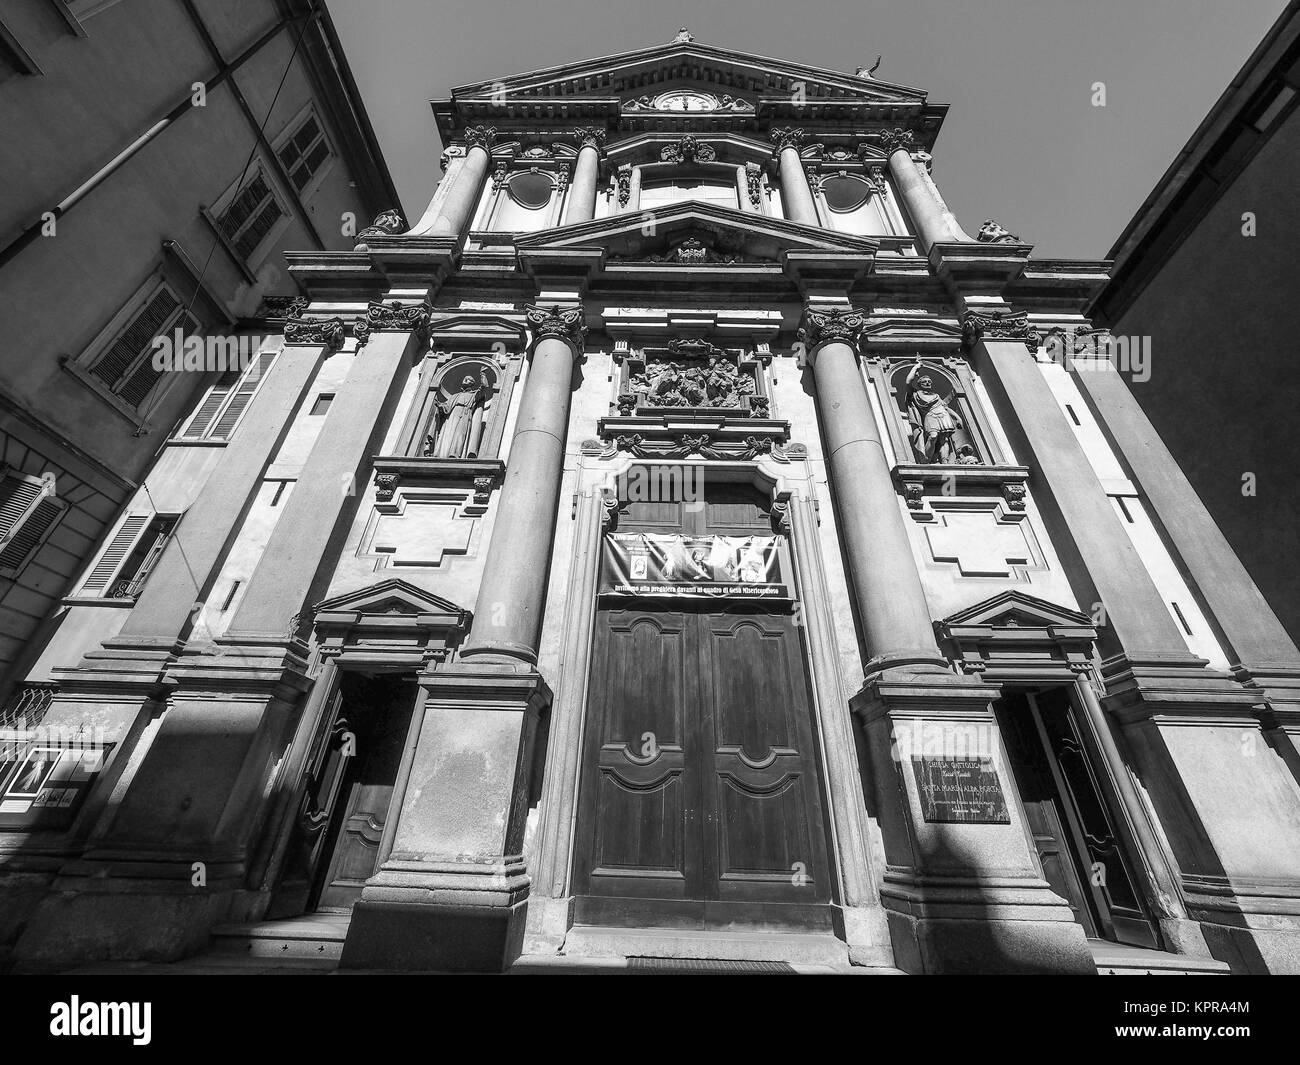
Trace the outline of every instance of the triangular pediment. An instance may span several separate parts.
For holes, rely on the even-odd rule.
[[[942,626],[951,630],[979,627],[1003,629],[1025,628],[1036,629],[1064,627],[1092,629],[1092,620],[1083,613],[1016,591],[1008,591],[964,609],[943,620]]]
[[[461,618],[467,617],[467,612],[455,603],[397,578],[396,577],[322,601],[314,609],[317,618],[353,614],[374,618],[431,615]]]
[[[879,243],[873,239],[837,233],[712,204],[688,201],[655,210],[653,232],[647,233],[646,218],[638,211],[521,236],[515,242],[521,257],[589,249],[602,251],[606,265],[622,261],[690,265],[729,264],[751,262],[781,262],[785,252],[800,252],[873,256]],[[683,257],[682,248],[689,245],[691,252]]]
[[[499,78],[453,89],[453,99],[466,101],[497,94],[497,98],[522,96],[552,99],[615,98],[625,104],[638,103],[646,96],[652,101],[663,94],[676,91],[689,91],[758,105],[763,98],[783,98],[800,91],[811,100],[856,100],[882,103],[919,104],[926,100],[923,90],[846,73],[690,41],[675,41],[647,48]]]

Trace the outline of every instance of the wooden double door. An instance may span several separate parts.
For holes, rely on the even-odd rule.
[[[664,604],[599,610],[589,699],[574,873],[578,923],[808,927],[822,924],[832,898],[816,737],[799,630],[790,612],[704,604],[702,608]]]

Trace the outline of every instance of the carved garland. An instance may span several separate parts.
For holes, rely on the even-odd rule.
[[[667,145],[660,150],[660,161],[678,164],[691,161],[706,162],[713,162],[716,158],[716,150],[711,146],[699,141],[693,136],[688,135],[681,138],[674,144]]]

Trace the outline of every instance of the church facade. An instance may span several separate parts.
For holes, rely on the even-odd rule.
[[[666,45],[460,88],[434,106],[446,172],[419,220],[382,214],[350,250],[288,254],[302,297],[264,307],[269,335],[238,380],[219,379],[178,425],[61,611],[27,683],[53,688],[47,712],[10,740],[0,782],[0,881],[15,968],[56,968],[96,959],[183,959],[222,937],[335,952],[342,968],[503,971],[521,957],[721,959],[924,972],[1300,972],[1300,656],[1255,588],[1176,546],[1218,536],[1204,509],[1161,510],[1146,489],[1148,424],[1123,379],[1141,339],[1111,337],[1082,314],[1107,279],[1107,263],[1034,259],[1032,246],[990,219],[972,237],[947,209],[930,170],[946,108],[918,89],[709,47],[683,33]]]

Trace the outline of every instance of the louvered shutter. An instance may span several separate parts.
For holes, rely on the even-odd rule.
[[[0,549],[0,571],[11,571],[16,574],[45,538],[67,506],[64,502],[46,494],[40,498],[27,516]]]
[[[0,542],[7,542],[20,526],[23,520],[44,490],[44,482],[17,474],[6,472],[0,480]]]
[[[276,352],[264,352],[258,354],[245,373],[243,378],[235,389],[228,404],[216,420],[210,435],[215,438],[228,438],[233,431],[244,411],[251,401],[260,383],[267,373],[276,356]]]
[[[81,589],[82,595],[102,595],[152,519],[153,514],[129,514],[125,518],[91,571]]]
[[[226,372],[210,389],[182,434],[184,439],[200,439],[204,437],[225,400],[229,396],[239,377],[238,369]]]
[[[118,390],[120,397],[134,407],[140,407],[166,371],[155,368],[151,349],[131,373],[128,379]],[[184,336],[188,337],[199,332],[198,322],[189,315],[183,315],[178,323]],[[152,349],[152,339],[148,344]]]
[[[116,391],[140,354],[147,349],[151,349],[154,338],[163,333],[169,321],[180,305],[173,293],[165,287],[159,289],[146,303],[117,338],[89,369],[92,374]],[[157,371],[153,371],[151,357],[143,362],[156,382]],[[125,387],[121,390],[124,398],[133,403],[140,402],[126,396]]]

